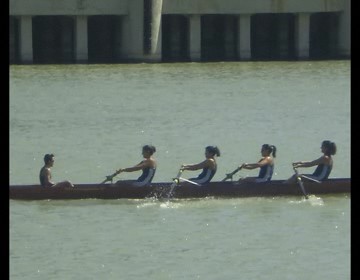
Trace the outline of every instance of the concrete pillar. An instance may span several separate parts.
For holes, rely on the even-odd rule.
[[[122,41],[123,45],[122,50],[122,56],[124,59],[135,60],[144,60],[143,37],[143,12],[144,14],[143,0],[132,0],[128,2],[128,8],[129,12],[128,15],[123,17],[122,28]]]
[[[115,27],[114,42],[114,47],[115,57],[116,61],[120,61],[122,58],[123,47],[122,38],[122,31],[123,17],[120,17],[116,20]]]
[[[76,16],[76,21],[75,26],[76,24],[75,37],[75,46],[76,44],[75,50],[75,54],[76,62],[80,62],[79,63],[88,61],[88,34],[87,21],[88,17],[80,15],[81,16]]]
[[[238,55],[241,61],[242,60],[250,60],[251,58],[251,15],[249,14],[241,14],[239,17],[238,22],[239,26],[238,31],[239,32],[238,37]]]
[[[161,39],[162,39],[161,28],[162,6],[163,0],[152,0],[152,4],[151,35],[151,48],[150,52],[151,56],[151,60],[153,60],[157,61],[161,60],[161,44],[162,46]]]
[[[18,49],[18,44],[19,38],[17,38],[18,33],[17,26],[17,21],[16,17],[12,16],[10,16],[9,21],[9,60],[10,64],[11,64],[18,60],[18,54],[16,50]]]
[[[191,61],[200,61],[201,59],[201,16],[199,15],[191,15],[190,18],[190,26],[189,35],[190,41],[189,39],[190,48],[189,46],[190,53],[190,57]]]
[[[344,0],[344,9],[342,13],[340,14],[339,27],[339,55],[342,56],[346,57],[350,57],[351,53],[351,11],[350,0]]]
[[[129,58],[130,46],[130,42],[129,42],[131,35],[129,31],[130,25],[130,16],[128,15],[122,17],[121,26],[121,42],[122,44],[120,52],[121,57],[126,59]]]
[[[310,13],[299,13],[296,18],[295,27],[295,47],[298,59],[308,59],[309,57],[310,41]]]
[[[32,29],[32,16],[21,16],[20,19],[20,49],[20,59],[22,63],[32,63],[33,61],[33,50]]]

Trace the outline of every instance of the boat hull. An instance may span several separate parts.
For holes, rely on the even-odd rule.
[[[124,198],[129,199],[158,198],[193,198],[216,197],[260,197],[293,196],[303,196],[301,189],[297,183],[291,184],[285,184],[283,180],[275,180],[265,183],[244,183],[240,184],[237,182],[212,182],[203,186],[198,186],[187,183],[181,183],[175,186],[168,182],[160,183],[153,183],[151,186],[137,187],[126,184],[117,185],[113,184],[75,184],[74,188],[64,187],[42,187],[38,185],[10,185],[9,190],[9,198],[17,200],[42,200],[53,199],[57,200],[76,199],[87,199],[91,198],[102,199],[120,199]],[[333,178],[320,183],[312,182],[304,182],[305,189],[309,195],[351,193],[351,178]]]

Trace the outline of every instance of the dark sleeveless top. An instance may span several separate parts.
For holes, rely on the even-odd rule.
[[[329,165],[319,164],[312,175],[317,177],[318,180],[324,180],[328,178],[330,174],[332,169],[332,165]]]
[[[268,181],[270,181],[272,177],[274,168],[274,165],[273,165],[268,164],[261,167],[259,173],[258,178],[265,179]]]
[[[142,174],[136,181],[136,182],[142,184],[140,185],[145,185],[150,184],[155,174],[156,170],[156,168],[152,168],[148,167],[142,170]],[[137,185],[139,185],[138,183]]]
[[[202,172],[195,178],[191,178],[190,180],[200,184],[204,184],[209,183],[215,174],[217,170],[217,168],[216,168],[212,170],[208,168],[204,168]]]

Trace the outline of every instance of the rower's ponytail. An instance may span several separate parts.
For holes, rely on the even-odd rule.
[[[274,145],[264,144],[263,143],[262,148],[269,152],[270,156],[272,154],[275,159],[276,156],[276,152],[277,148]]]

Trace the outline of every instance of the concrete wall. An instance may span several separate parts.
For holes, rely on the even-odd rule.
[[[163,3],[163,13],[198,14],[210,13],[219,14],[242,14],[265,13],[279,13],[320,12],[341,11],[343,8],[343,4],[344,0],[240,0],[164,0]]]
[[[131,0],[10,0],[9,4],[10,15],[124,15],[128,14],[128,4],[132,2]]]
[[[87,21],[90,15],[116,15],[121,17],[121,47],[117,50],[124,59],[144,61],[161,61],[162,26],[161,15],[185,15],[189,21],[189,41],[190,57],[192,61],[200,61],[201,43],[201,16],[209,14],[218,15],[234,15],[238,17],[239,40],[239,51],[238,55],[242,60],[251,59],[250,33],[251,27],[250,20],[253,15],[264,13],[293,13],[296,17],[296,48],[300,59],[307,59],[309,48],[309,19],[312,13],[327,12],[339,12],[339,34],[337,34],[339,43],[339,52],[345,57],[350,57],[351,0],[152,0],[152,16],[150,24],[151,32],[151,49],[149,53],[144,53],[144,18],[144,0],[9,0],[9,8],[10,16],[16,17],[19,22],[18,38],[12,38],[13,42],[19,41],[19,50],[21,61],[31,63],[33,58],[32,39],[32,18],[36,16],[55,16],[59,15],[68,16],[73,16],[75,20],[75,57],[78,62],[86,61],[88,56],[87,35]]]
[[[339,50],[340,54],[346,57],[350,57],[351,51],[351,0],[344,0],[343,7],[343,11],[341,14],[340,18],[339,37]]]
[[[162,0],[162,14],[242,14],[265,13],[294,13],[344,11],[344,3],[349,2],[349,0]],[[133,5],[133,0],[10,0],[10,15],[98,15],[102,14],[111,15],[125,15],[129,13],[129,5]]]

